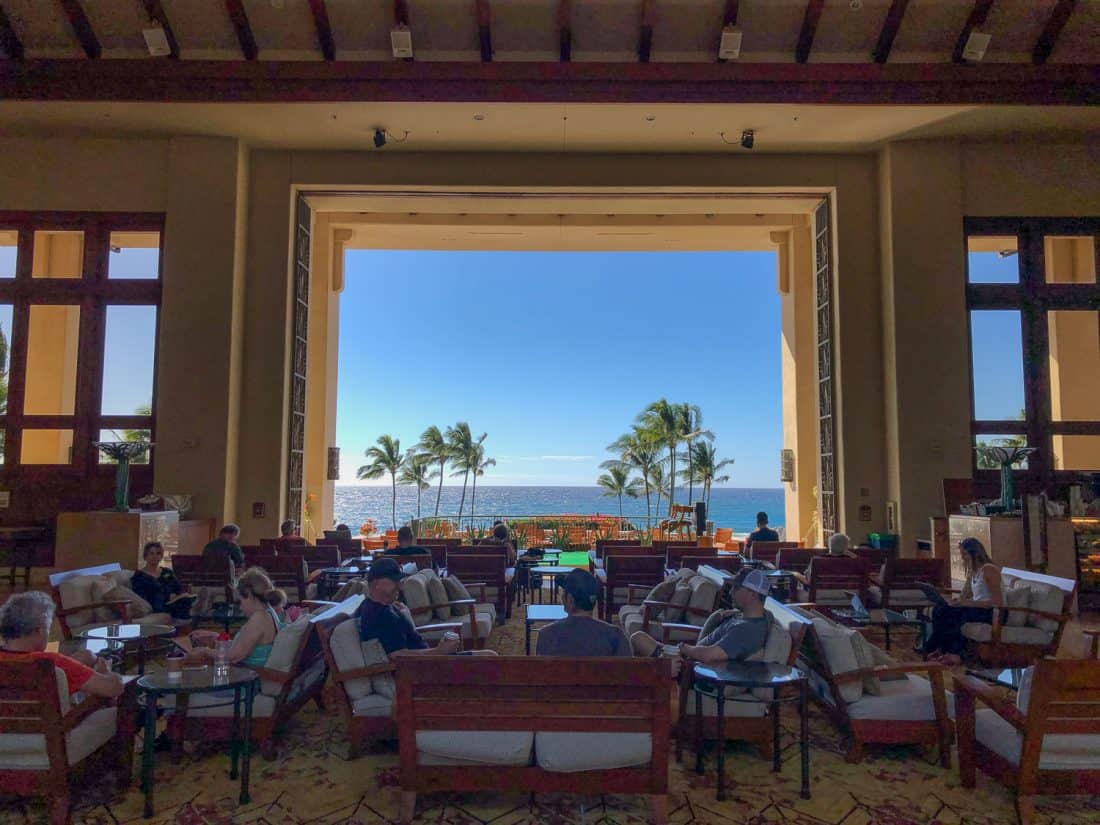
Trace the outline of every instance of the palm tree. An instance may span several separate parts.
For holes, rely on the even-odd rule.
[[[475,462],[475,451],[486,439],[488,433],[482,433],[477,439],[473,438],[468,422],[457,422],[454,428],[448,427],[446,437],[452,453],[452,462],[456,469],[451,477],[463,476],[463,487],[458,518],[459,528],[461,528],[461,520],[464,507],[465,496],[470,472]]]
[[[421,492],[431,487],[429,481],[432,476],[430,468],[433,459],[431,455],[418,452],[414,448],[407,451],[398,478],[398,482],[403,485],[415,485],[417,489],[417,520],[421,518]]]
[[[665,474],[664,465],[664,460],[653,465],[648,478],[649,486],[656,491],[657,495],[655,506],[655,512],[660,512],[661,501],[661,497],[669,492],[668,480]]]
[[[622,499],[623,495],[633,498],[638,498],[639,492],[640,478],[629,479],[629,468],[620,465],[609,468],[609,473],[602,474],[597,480],[598,485],[605,489],[604,496],[618,496],[620,524],[623,520]]]
[[[651,494],[650,476],[652,468],[662,460],[659,455],[660,446],[652,433],[636,425],[631,432],[621,436],[606,449],[619,454],[619,459],[606,461],[601,464],[601,469],[610,469],[614,466],[626,466],[639,472],[644,489],[647,505],[647,528],[651,521]]]
[[[400,447],[400,439],[396,439],[385,433],[377,438],[377,446],[373,446],[364,451],[369,463],[360,467],[357,472],[357,479],[375,479],[380,478],[388,472],[391,476],[392,501],[391,508],[393,526],[396,530],[396,493],[397,475],[400,470],[404,460]]]
[[[439,465],[437,471],[434,475],[438,475],[439,481],[434,516],[438,518],[445,469],[445,465],[452,457],[451,448],[446,438],[437,426],[431,425],[421,434],[419,443],[414,448],[419,454],[429,456],[432,461],[437,461]]]
[[[693,450],[695,439],[700,438],[713,441],[713,433],[702,428],[702,418],[700,406],[684,402],[679,407],[681,429],[680,438],[687,446],[687,456],[689,464],[687,477],[689,486],[688,504],[692,504],[695,475],[693,465],[694,457]]]
[[[471,516],[476,515],[475,503],[477,478],[484,475],[487,468],[491,466],[496,466],[496,462],[494,458],[485,458],[484,451],[481,441],[485,438],[482,435],[482,439],[478,441],[475,450],[472,463],[471,470],[473,477],[473,483],[471,493]]]
[[[733,464],[735,459],[718,460],[716,449],[712,444],[702,441],[694,444],[690,451],[693,458],[693,471],[695,475],[694,480],[703,484],[704,494],[704,499],[708,513],[712,483],[723,483],[729,480],[729,475],[718,475],[722,469]]]
[[[681,424],[680,408],[663,398],[648,405],[638,417],[638,423],[651,432],[664,447],[668,449],[669,457],[669,516],[671,517],[675,494],[676,464],[676,449],[681,440],[681,434],[685,431]]]

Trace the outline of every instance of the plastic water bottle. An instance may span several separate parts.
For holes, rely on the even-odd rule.
[[[215,678],[223,679],[228,677],[229,667],[229,659],[228,655],[231,643],[230,641],[220,640],[216,643],[215,652]]]

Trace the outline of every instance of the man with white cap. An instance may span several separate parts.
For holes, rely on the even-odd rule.
[[[739,572],[734,582],[733,601],[738,610],[730,612],[717,628],[694,644],[681,643],[678,647],[664,646],[651,636],[641,631],[632,634],[630,641],[636,655],[659,657],[668,654],[675,654],[678,659],[687,659],[712,664],[733,660],[744,660],[763,648],[767,639],[768,623],[764,605],[770,589],[766,575],[759,570],[746,568]],[[674,675],[679,669],[678,661],[674,666]]]

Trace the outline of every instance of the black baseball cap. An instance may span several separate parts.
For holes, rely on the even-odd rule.
[[[396,581],[402,580],[405,576],[398,562],[392,558],[387,558],[383,557],[374,561],[371,566],[368,572],[367,577],[368,582],[386,578]]]
[[[595,602],[599,592],[599,585],[597,579],[586,570],[575,568],[567,574],[560,574],[555,577],[556,584],[566,592],[573,596],[575,600],[583,604],[591,604]]]

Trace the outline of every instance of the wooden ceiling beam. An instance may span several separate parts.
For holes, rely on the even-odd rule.
[[[24,59],[24,48],[20,39],[11,24],[10,20],[2,7],[0,7],[0,48],[9,59],[20,61]]]
[[[963,53],[971,33],[985,23],[993,4],[994,0],[975,0],[975,3],[959,36],[953,51],[952,60],[956,63],[964,63]]]
[[[329,19],[325,0],[309,0],[310,9],[314,20],[319,48],[326,61],[334,61],[336,57],[335,43],[333,33]]]
[[[572,41],[571,17],[572,9],[571,0],[559,0],[556,18],[559,34],[559,57],[562,62],[567,62],[571,61]]]
[[[809,0],[806,9],[796,49],[795,57],[797,63],[803,64],[808,62],[816,32],[824,6],[824,0]]]
[[[885,64],[888,60],[892,47],[907,9],[910,0],[892,0],[880,32],[873,54],[874,63]]]
[[[236,33],[242,53],[248,61],[256,60],[258,56],[258,47],[242,0],[225,0],[226,9]]]
[[[493,54],[491,30],[491,9],[490,0],[476,0],[475,7],[478,28],[478,32],[481,61],[485,63],[491,63],[493,59]]]
[[[163,7],[161,0],[143,0],[143,6],[150,20],[157,23],[163,29],[170,51],[169,57],[178,60],[180,56],[179,45]]]
[[[655,0],[643,0],[641,10],[641,16],[639,37],[637,49],[638,63],[649,63],[652,49]]]
[[[941,105],[1019,104],[1048,105],[1100,105],[1100,66],[1053,63],[1042,65],[1024,63],[960,66],[950,63],[920,64],[670,63],[625,63],[531,62],[479,63],[266,61],[161,61],[114,59],[99,61],[47,60],[0,61],[0,99],[77,101],[240,102],[520,102],[755,103]]]
[[[723,18],[723,27],[728,26],[737,26],[739,11],[739,0],[726,0]]]
[[[1041,64],[1045,63],[1053,51],[1064,27],[1075,10],[1077,0],[1060,0],[1053,9],[1035,46],[1033,52],[1032,59],[1035,64]]]
[[[102,49],[88,18],[79,0],[58,0],[70,23],[74,34],[81,45],[87,57],[91,59],[98,59],[101,55]]]
[[[394,0],[394,19],[395,25],[404,26],[409,26],[409,16],[407,0]]]

